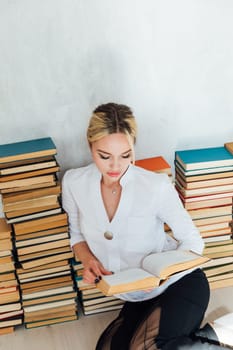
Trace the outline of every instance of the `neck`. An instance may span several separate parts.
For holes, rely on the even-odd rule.
[[[102,176],[101,183],[101,184],[108,188],[116,187],[120,186],[120,182],[118,181],[111,181],[107,180],[103,177]]]
[[[106,180],[105,182],[103,178],[101,181],[101,187],[106,190],[110,192],[114,195],[120,192],[121,188],[121,186],[119,182],[119,181],[114,182],[106,183]]]

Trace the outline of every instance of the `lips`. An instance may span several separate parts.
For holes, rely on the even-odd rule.
[[[111,177],[119,177],[121,173],[119,172],[108,172],[107,175]]]

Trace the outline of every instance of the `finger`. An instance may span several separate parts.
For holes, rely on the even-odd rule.
[[[108,275],[113,273],[106,269],[105,269],[103,265],[99,262],[98,262],[94,264],[92,264],[91,268],[92,272],[96,275],[96,277],[100,278],[102,274],[103,275]]]
[[[101,268],[101,274],[104,275],[109,275],[113,274],[113,272],[105,269],[104,267],[102,270]]]
[[[83,272],[83,281],[86,283],[94,283],[94,282],[96,278],[95,272],[94,274],[90,269],[85,269]]]
[[[100,263],[99,266],[99,270],[102,276],[103,275],[108,275],[113,274],[113,272],[108,270]]]

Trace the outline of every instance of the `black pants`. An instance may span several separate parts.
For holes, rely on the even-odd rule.
[[[156,343],[159,349],[168,350],[217,350],[224,349],[222,346],[218,345],[212,334],[208,342],[208,337],[205,336],[204,331],[200,333],[200,326],[209,302],[210,291],[209,290],[209,285],[205,275],[200,269],[197,269],[167,289],[160,299],[161,311],[160,326],[159,333],[156,339]]]
[[[126,302],[121,311],[117,319],[112,322],[103,333],[98,342],[96,350],[107,350],[152,349],[174,350],[203,349],[213,350],[223,348],[219,346],[207,343],[203,343],[195,336],[195,332],[198,331],[204,316],[209,300],[210,291],[208,282],[204,273],[199,268],[167,288],[167,289],[161,296],[142,302]],[[141,336],[140,345],[132,346],[132,339],[141,324],[146,324],[147,320],[150,319],[150,315],[159,308],[161,310],[159,318],[159,325],[158,330],[153,339],[154,345],[148,346]],[[146,334],[146,325],[144,328]]]
[[[158,348],[162,348],[166,343],[174,339],[189,336],[199,329],[209,302],[210,291],[209,290],[209,285],[205,275],[200,269],[197,269],[172,285],[165,291],[160,298],[161,311],[160,326],[159,333],[156,341]]]

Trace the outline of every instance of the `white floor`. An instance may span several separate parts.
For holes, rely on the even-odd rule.
[[[0,350],[75,350],[94,350],[97,339],[105,327],[118,314],[118,310],[114,312],[108,312],[100,314],[87,316],[80,316],[79,320],[66,323],[27,330],[22,327],[17,327],[14,333],[0,336]],[[229,312],[233,312],[233,287],[223,288],[211,291],[211,297],[209,306],[206,315],[205,321],[211,321]]]

